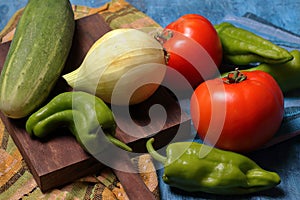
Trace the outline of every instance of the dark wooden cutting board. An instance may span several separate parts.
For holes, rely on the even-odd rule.
[[[53,137],[43,141],[30,138],[24,128],[26,118],[22,119],[9,119],[0,112],[0,116],[7,129],[20,151],[26,162],[38,185],[42,191],[46,191],[52,188],[60,186],[75,180],[86,175],[91,174],[104,167],[101,163],[84,151],[72,135],[62,130],[58,130]],[[190,125],[190,120],[167,90],[161,87],[157,90],[155,94],[146,101],[140,104],[131,107],[130,110],[133,120],[138,124],[147,124],[150,120],[147,113],[150,107],[155,104],[160,104],[165,108],[167,115],[167,120],[162,130],[156,133],[140,130],[140,137],[133,137],[117,128],[116,137],[123,141],[133,148],[134,152],[146,152],[145,147],[145,143],[148,137],[152,136],[156,138],[156,147],[161,147],[166,145],[177,133],[179,126],[189,131]],[[91,16],[80,19],[76,21],[76,28],[72,48],[63,73],[71,72],[80,65],[92,44],[104,34],[111,30],[100,15],[96,14]],[[49,99],[61,92],[71,90],[61,77],[58,82]],[[10,42],[0,45],[0,69],[2,70],[3,64],[9,48]],[[123,119],[125,122],[132,119]],[[157,124],[152,122],[153,127]]]

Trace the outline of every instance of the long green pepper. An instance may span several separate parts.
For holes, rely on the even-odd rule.
[[[260,70],[268,73],[276,80],[283,92],[288,92],[295,89],[300,88],[300,80],[299,82],[300,74],[300,51],[296,50],[293,50],[289,52],[293,57],[293,59],[287,62],[279,64],[271,64],[263,63],[255,67],[249,68],[250,69],[245,69],[245,71],[251,71]]]
[[[218,149],[202,144],[194,142],[179,142],[170,144],[166,150],[167,157],[162,156],[155,151],[152,145],[154,139],[152,138],[147,141],[146,146],[148,151],[153,158],[164,164],[164,173],[162,178],[164,182],[174,187],[190,192],[203,192],[216,194],[229,195],[247,194],[264,190],[271,188],[279,184],[281,180],[277,173],[264,170],[253,161],[247,157],[237,153]]]
[[[271,75],[276,81],[280,87],[283,92],[286,93],[296,89],[300,88],[300,83],[299,79],[300,75],[300,51],[298,50],[294,50],[290,51],[290,53],[293,57],[293,59],[284,63],[276,64],[271,64],[263,63],[258,65],[254,67],[246,68],[239,71],[254,71],[258,70],[263,71]],[[226,72],[221,75],[221,77],[227,77],[229,73],[230,72]]]
[[[47,104],[31,115],[26,122],[26,131],[33,137],[43,138],[52,133],[58,128],[64,126],[68,128],[76,138],[76,139],[83,148],[94,155],[102,151],[108,143],[107,139],[111,142],[119,147],[131,152],[131,148],[122,142],[113,137],[115,133],[116,125],[113,114],[108,106],[99,98],[91,94],[79,91],[75,92],[65,92],[60,94],[55,97]],[[104,131],[105,137],[99,132],[99,127]]]
[[[224,62],[230,64],[243,65],[247,65],[251,63],[266,63],[273,64],[286,62],[292,59],[293,57],[288,51],[259,36],[251,32],[241,28],[236,27],[230,23],[226,22],[223,22],[214,26],[218,34],[222,44]]]

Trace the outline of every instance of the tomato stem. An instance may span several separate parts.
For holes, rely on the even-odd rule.
[[[247,76],[242,73],[237,69],[239,68],[235,68],[235,70],[231,72],[229,72],[227,76],[225,78],[224,82],[228,84],[239,83],[247,79]]]

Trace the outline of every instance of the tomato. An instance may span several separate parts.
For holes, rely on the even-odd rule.
[[[207,79],[213,78],[218,70],[222,60],[222,45],[218,35],[214,27],[209,20],[202,16],[197,14],[187,14],[166,26],[164,32],[165,34],[169,34],[163,45],[169,55],[168,66],[182,74],[188,82],[194,88]],[[168,79],[167,83],[175,84],[180,87],[184,88],[186,86],[181,86],[177,78],[167,73]]]
[[[246,72],[239,73],[239,78],[244,74],[247,78],[236,83],[223,83],[228,79],[224,78],[218,78],[206,81],[197,87],[191,97],[191,116],[195,129],[202,140],[223,149],[239,152],[248,152],[256,150],[272,138],[278,129],[283,118],[284,108],[284,100],[282,92],[277,83],[270,75],[265,72],[260,71]],[[214,119],[214,124],[211,123]]]

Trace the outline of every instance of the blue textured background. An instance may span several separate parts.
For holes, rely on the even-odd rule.
[[[151,17],[156,21],[163,26],[174,20],[185,13],[198,13],[203,15],[209,19],[213,23],[217,23],[227,14],[232,14],[240,16],[247,12],[251,12],[270,21],[272,23],[295,33],[300,33],[300,18],[299,16],[300,0],[246,0],[180,0],[128,0],[128,2]],[[16,10],[21,8],[26,5],[27,0],[0,0],[0,29],[2,29]],[[107,0],[71,0],[72,4],[85,5],[92,7],[97,7],[109,1]]]
[[[218,23],[228,14],[238,16],[243,16],[246,12],[250,12],[269,21],[273,24],[299,35],[300,35],[300,0],[244,0],[168,0],[126,0],[131,4],[151,17],[161,25],[164,26],[173,21],[182,15],[188,13],[198,13],[208,18],[213,24]],[[298,185],[300,180],[300,138],[299,136],[267,149],[255,152],[248,155],[264,168],[278,172],[282,180],[281,184],[275,188],[265,192],[240,197],[221,197],[199,193],[195,194],[187,193],[169,187],[163,183],[160,184],[161,194],[161,199],[184,199],[188,200],[201,199],[247,199],[251,200],[270,199],[283,199],[292,200],[300,199],[300,186]],[[0,0],[0,30],[3,28],[15,11],[25,6],[28,0]],[[71,0],[71,4],[84,5],[92,7],[97,7],[109,1],[101,0]],[[159,171],[159,176],[163,172]]]

